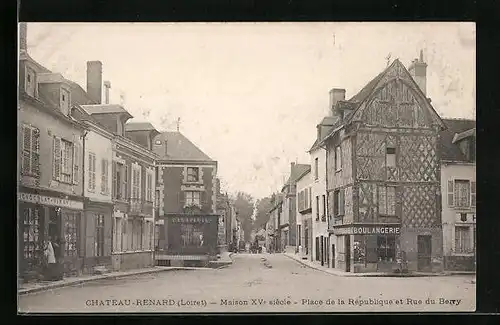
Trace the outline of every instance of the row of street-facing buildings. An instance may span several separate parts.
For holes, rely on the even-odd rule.
[[[475,176],[475,120],[440,119],[426,95],[426,66],[421,51],[419,59],[415,59],[407,69],[397,59],[352,98],[345,100],[345,89],[332,89],[330,93],[329,116],[324,117],[317,126],[317,138],[309,151],[311,164],[291,164],[290,178],[275,198],[267,226],[267,242],[272,250],[301,254],[302,258],[317,262],[325,266],[349,272],[382,272],[400,270],[436,272],[443,270],[475,270],[476,181]]]
[[[87,82],[86,89],[41,65],[28,55],[26,42],[27,26],[21,22],[20,29],[18,129],[19,135],[18,168],[19,275],[26,280],[38,278],[42,272],[43,246],[48,239],[61,243],[55,254],[66,275],[72,275],[147,267],[157,264],[205,264],[224,248],[236,225],[228,197],[220,192],[217,176],[217,162],[207,156],[180,132],[159,132],[148,122],[133,122],[131,114],[121,105],[109,103],[110,82],[103,81],[101,61],[87,61]]]

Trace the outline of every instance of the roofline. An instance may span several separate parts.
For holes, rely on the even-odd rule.
[[[301,174],[296,180],[296,182],[297,182],[303,178],[306,174],[311,173],[311,167],[309,167],[306,171]]]
[[[158,158],[158,164],[170,165],[179,164],[189,165],[192,164],[211,165],[213,165],[217,166],[218,164],[216,160],[168,160],[160,158],[159,160]]]
[[[152,151],[142,147],[142,146],[134,142],[134,141],[123,136],[116,136],[115,138],[117,142],[122,141],[124,145],[129,145],[144,155],[153,159],[156,161],[158,160],[158,155]]]

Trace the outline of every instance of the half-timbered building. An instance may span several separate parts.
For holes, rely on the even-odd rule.
[[[438,150],[438,134],[445,126],[426,96],[425,78],[426,66],[421,53],[420,58],[413,61],[408,69],[397,59],[349,100],[340,99],[333,102],[331,109],[339,118],[329,135],[321,143],[327,148],[327,183],[329,215],[328,219],[333,267],[349,272],[396,271],[440,271],[443,266],[440,185],[440,162]]]

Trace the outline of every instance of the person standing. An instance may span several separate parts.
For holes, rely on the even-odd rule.
[[[45,279],[51,281],[55,279],[55,271],[57,267],[56,262],[54,247],[53,247],[51,238],[49,235],[49,239],[45,244],[44,254],[45,256],[46,262]]]

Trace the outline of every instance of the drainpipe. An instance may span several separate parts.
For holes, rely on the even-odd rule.
[[[85,204],[85,160],[86,162],[85,155],[85,149],[86,137],[88,133],[88,130],[84,130],[83,134],[82,135],[82,147],[83,151],[82,160],[82,196]],[[86,245],[87,220],[87,218],[85,214],[85,208],[83,212],[84,224],[84,238],[83,252],[82,267],[82,271],[85,270]]]

